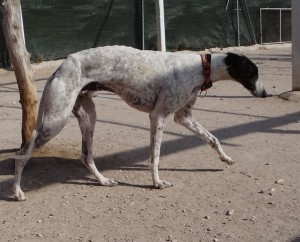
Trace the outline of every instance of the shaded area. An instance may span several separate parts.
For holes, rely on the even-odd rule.
[[[25,169],[22,180],[26,187],[32,181],[36,181],[42,184],[38,186],[29,186],[28,190],[32,190],[58,182],[68,182],[69,179],[75,180],[86,179],[90,174],[84,166],[76,159],[67,159],[59,157],[50,157],[46,158],[48,162],[43,162],[43,158],[32,158],[28,164],[29,169]],[[284,125],[299,121],[300,112],[296,112],[285,115],[232,126],[215,130],[212,133],[221,140],[225,140],[228,138],[232,138],[245,135],[253,132],[270,133],[295,134],[300,134],[299,130],[290,131],[274,129]],[[147,163],[142,165],[138,162],[143,162],[148,159],[149,153],[149,146],[138,148],[95,158],[95,162],[100,171],[107,170],[148,170]],[[181,136],[175,140],[167,141],[162,143],[161,152],[161,156],[165,156],[175,152],[179,152],[198,147],[205,143],[199,141],[198,137],[193,136]],[[173,168],[171,169],[161,169],[168,171],[193,172],[219,172],[223,169],[199,168]],[[0,175],[11,175],[13,172],[11,165],[11,159],[7,159],[0,162]],[[0,182],[0,189],[1,193],[6,193],[11,182],[5,181]],[[219,162],[217,154],[215,154],[215,160]],[[120,123],[114,123],[117,125],[123,125]],[[2,199],[6,196],[1,195]],[[72,154],[74,158],[74,150]],[[201,159],[201,154],[198,155]],[[198,164],[201,168],[201,163]]]
[[[289,241],[292,242],[300,242],[300,235],[297,236],[291,240]]]

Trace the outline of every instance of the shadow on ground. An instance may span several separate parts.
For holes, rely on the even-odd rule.
[[[22,186],[27,190],[34,190],[55,183],[68,183],[80,180],[88,181],[89,185],[93,184],[98,185],[94,179],[89,178],[89,172],[81,163],[79,159],[68,159],[54,156],[49,157],[40,157],[32,158],[27,166],[22,177]],[[212,132],[220,140],[241,136],[254,132],[269,133],[292,134],[299,134],[300,130],[288,130],[278,129],[280,126],[299,121],[300,112],[296,112],[285,115],[256,121],[219,129]],[[149,154],[149,146],[139,148],[125,151],[106,156],[95,158],[95,162],[100,171],[107,170],[148,170],[147,162]],[[162,145],[161,156],[194,148],[204,144],[195,136],[183,136],[178,134],[179,138],[175,140],[164,142]],[[0,162],[0,175],[13,175],[12,159],[5,159]],[[0,190],[1,192],[0,199],[5,199],[5,195],[10,189],[12,182],[10,178],[0,182]],[[164,169],[171,171],[194,172],[219,172],[223,169],[200,168],[194,169],[181,169]],[[134,185],[124,183],[122,185],[132,186]],[[116,122],[114,125],[124,125]],[[144,187],[147,185],[142,185],[138,187]]]

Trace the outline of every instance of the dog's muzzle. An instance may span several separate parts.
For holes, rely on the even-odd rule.
[[[261,81],[260,80],[257,80],[256,84],[255,82],[255,90],[252,91],[252,94],[257,97],[264,98],[266,98],[268,96],[266,91]]]

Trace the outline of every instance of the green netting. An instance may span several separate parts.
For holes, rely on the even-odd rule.
[[[10,66],[9,56],[8,52],[6,48],[4,36],[2,28],[2,25],[0,28],[0,67],[5,67]],[[2,14],[0,11],[0,19],[2,19]]]
[[[142,30],[141,15],[142,11],[141,4],[142,0],[122,0],[21,0],[27,49],[31,53],[33,61],[63,58],[69,54],[80,50],[97,46],[112,45],[126,45],[141,48],[142,33],[144,36],[146,49],[156,49],[156,31],[155,0],[144,0],[144,34]],[[236,12],[237,0],[165,0],[166,41],[168,50],[179,49],[200,49],[212,47],[222,47],[238,45],[237,10]],[[260,41],[259,14],[259,9],[263,7],[291,7],[291,0],[254,0],[250,1],[238,0],[240,8],[239,14],[240,34],[240,45],[247,45],[254,44],[255,38]],[[8,60],[2,30],[0,30],[0,65],[4,66],[8,64]],[[253,24],[254,36],[252,32],[248,14],[249,13]],[[271,17],[267,25],[273,25],[274,22]],[[277,34],[270,30],[269,35]]]
[[[240,45],[246,45],[255,44],[256,39],[258,43],[260,39],[260,8],[275,8],[291,7],[291,0],[254,0],[250,1],[244,0],[239,0],[239,36],[238,38],[237,7],[237,0],[214,0],[210,1],[202,0],[187,0],[183,1],[173,0],[165,0],[165,11],[166,33],[167,49],[201,49],[213,47],[225,47],[238,45],[238,40],[240,37]],[[146,48],[155,48],[156,44],[155,24],[155,1],[147,1],[145,8],[145,19],[146,25],[145,30]],[[269,21],[267,25],[273,25],[273,21]],[[253,31],[250,27],[252,22]],[[277,34],[271,32],[270,35]]]
[[[41,0],[37,1],[24,1],[22,3],[26,43],[29,52],[33,53],[33,58],[44,59],[55,59],[64,57],[69,54],[80,50],[101,45],[106,45],[123,44],[135,46],[135,5],[134,1],[118,0],[113,1],[79,0],[74,0],[62,1],[54,0],[45,2]]]

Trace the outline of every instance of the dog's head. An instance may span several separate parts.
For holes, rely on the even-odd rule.
[[[262,83],[258,78],[258,69],[256,65],[246,57],[242,55],[238,55],[233,53],[227,53],[225,59],[225,63],[227,67],[227,70],[230,76],[235,80],[240,83],[255,96],[264,98],[268,96],[264,88]]]

